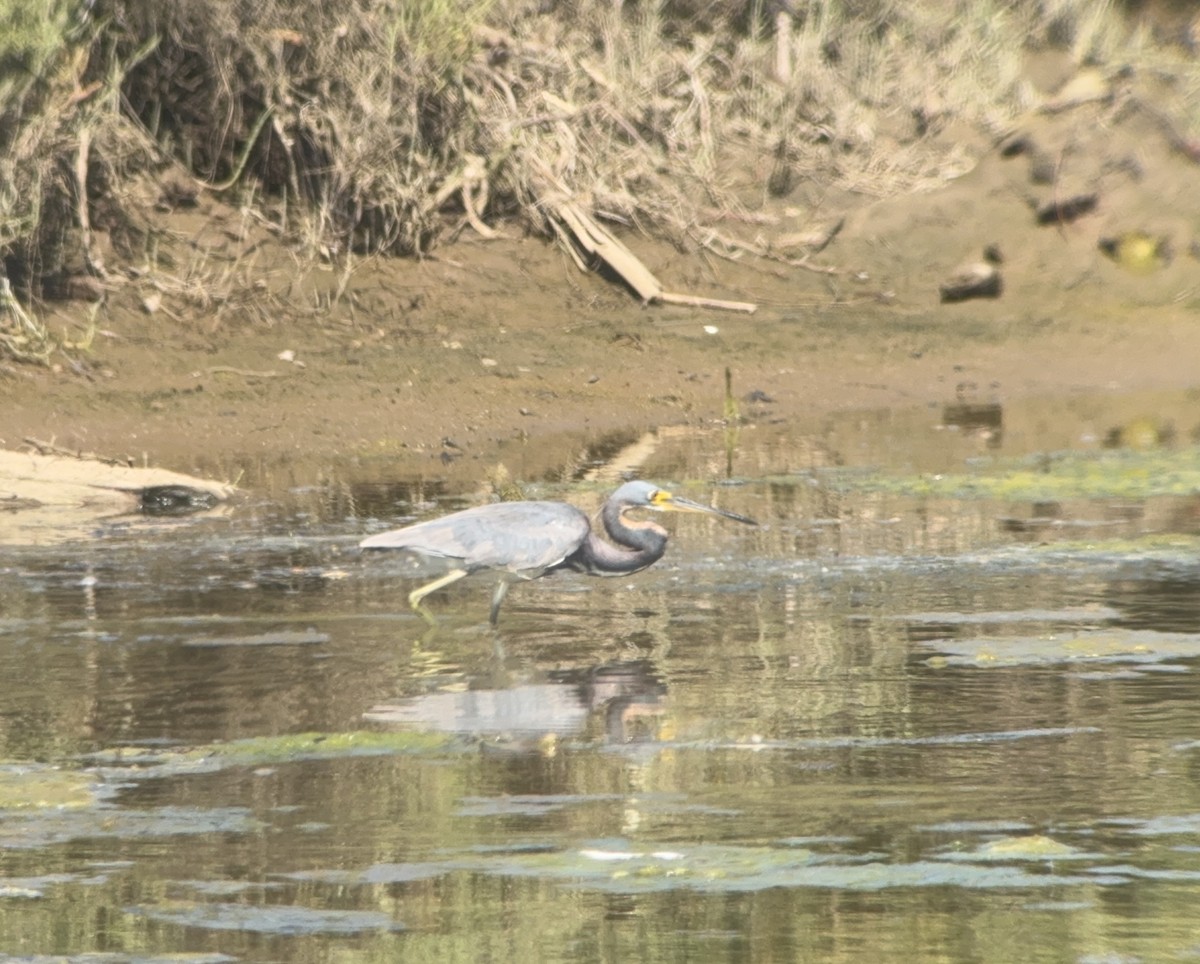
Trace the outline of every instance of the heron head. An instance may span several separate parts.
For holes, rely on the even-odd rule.
[[[758,525],[754,520],[722,509],[689,500],[648,482],[638,480],[624,483],[612,496],[612,501],[626,508],[643,507],[658,511],[700,512],[731,519],[748,525]]]

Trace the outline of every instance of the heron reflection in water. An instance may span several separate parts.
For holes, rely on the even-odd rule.
[[[707,513],[751,525],[757,524],[747,517],[683,498],[646,481],[631,481],[619,487],[604,503],[599,516],[611,543],[597,536],[583,511],[566,503],[543,501],[504,502],[475,507],[401,529],[379,533],[360,542],[363,549],[405,550],[426,559],[443,560],[451,569],[408,594],[411,607],[426,618],[431,618],[421,604],[427,595],[474,573],[491,570],[499,576],[491,601],[490,622],[495,625],[510,584],[517,580],[531,580],[557,570],[572,570],[599,576],[618,576],[642,571],[663,557],[669,533],[653,521],[628,519],[624,513],[634,509]]]

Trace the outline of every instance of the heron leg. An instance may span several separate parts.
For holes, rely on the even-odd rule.
[[[417,588],[410,593],[408,598],[411,608],[422,616],[426,621],[431,623],[435,621],[432,615],[422,604],[423,599],[432,592],[445,587],[465,577],[469,573],[462,569],[453,569],[438,578]]]
[[[490,612],[490,624],[495,627],[498,623],[499,611],[508,591],[510,583],[509,578],[501,577],[497,583],[493,593]]]

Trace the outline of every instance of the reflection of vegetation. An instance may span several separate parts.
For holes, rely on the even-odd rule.
[[[601,947],[606,960],[807,959],[837,961],[941,959],[1024,960],[1034,944],[1079,959],[1098,949],[1172,960],[1193,944],[1196,747],[1177,744],[1194,733],[1194,677],[1181,660],[1131,681],[1084,682],[1069,661],[934,670],[921,643],[933,634],[985,636],[1054,634],[1098,652],[1105,637],[1149,655],[1185,637],[1080,633],[1081,625],[1134,617],[1190,597],[1168,586],[1162,599],[1112,599],[1112,588],[1132,576],[1163,586],[1162,567],[1117,564],[1076,571],[1039,551],[921,557],[922,535],[909,530],[858,558],[820,548],[857,543],[843,529],[901,530],[887,495],[848,497],[795,477],[744,506],[776,523],[756,534],[753,553],[687,551],[627,589],[554,597],[507,633],[504,665],[474,628],[443,634],[437,654],[410,655],[404,621],[359,618],[372,597],[356,579],[288,598],[288,622],[331,630],[329,660],[239,647],[200,651],[179,644],[206,625],[237,626],[244,608],[248,634],[281,615],[270,597],[176,596],[217,558],[226,581],[241,577],[240,542],[171,538],[203,558],[196,566],[150,543],[102,574],[114,589],[98,623],[82,622],[77,574],[0,584],[4,659],[6,740],[26,753],[83,743],[189,739],[203,746],[106,753],[99,773],[121,789],[99,807],[7,815],[6,884],[0,943],[28,954],[103,951],[114,960],[146,959],[204,945],[247,960],[532,960]],[[518,685],[553,668],[584,666],[638,647],[671,692],[661,738],[629,743],[566,737],[552,754],[441,735],[345,731],[382,695]],[[957,532],[988,505],[944,499],[946,525]],[[1162,928],[1121,928],[1122,896],[1136,890],[1139,909]],[[75,559],[46,553],[9,564],[25,572],[59,571]],[[1194,573],[1195,539],[1173,536],[1156,543]],[[320,731],[208,744],[212,737],[324,728]],[[412,928],[401,937],[386,929],[389,920]],[[354,941],[330,935],[363,927]]]

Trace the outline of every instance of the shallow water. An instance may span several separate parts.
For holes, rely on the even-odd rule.
[[[86,544],[9,551],[0,572],[0,954],[23,959],[104,954],[101,960],[335,960],[544,961],[821,960],[1134,961],[1200,957],[1200,562],[1190,398],[1170,399],[1172,432],[1111,433],[1140,405],[1161,413],[1160,400],[1069,400],[1054,410],[869,412],[807,426],[760,424],[733,432],[664,432],[626,447],[597,445],[606,458],[528,492],[594,508],[621,466],[762,522],[758,530],[680,515],[667,558],[646,573],[608,581],[568,575],[513,587],[496,633],[486,626],[489,586],[470,580],[429,598],[441,621],[433,629],[407,611],[402,565],[353,548],[363,534],[477,500],[371,466],[249,476],[250,499],[227,514],[165,520],[111,519]]]

